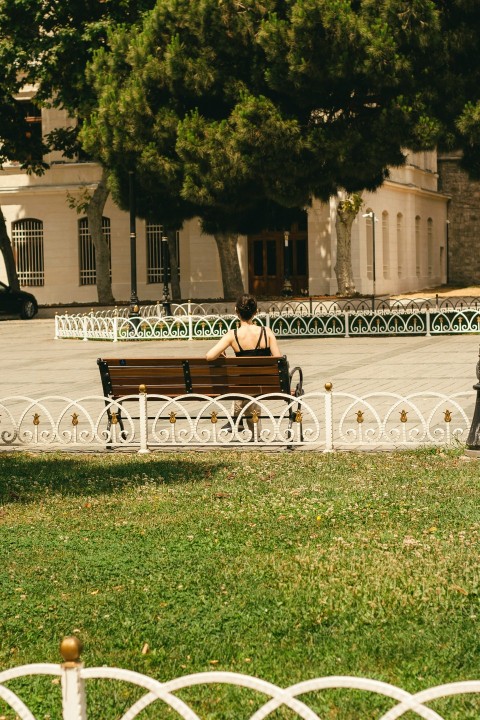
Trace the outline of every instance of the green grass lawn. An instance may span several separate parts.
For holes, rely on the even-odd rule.
[[[281,685],[324,675],[356,675],[380,679],[413,691],[449,681],[480,678],[479,577],[480,491],[478,462],[465,460],[459,451],[424,450],[392,454],[353,453],[329,455],[311,453],[197,452],[148,455],[81,455],[16,453],[0,455],[1,620],[0,669],[31,662],[58,662],[60,638],[76,633],[84,644],[83,660],[87,666],[108,665],[136,670],[164,680],[188,673],[218,669],[251,674]],[[218,687],[192,689],[181,694],[203,718],[247,718],[265,697]],[[361,692],[337,691],[305,698],[325,719],[375,718],[392,704]],[[115,718],[138,696],[120,684],[93,681],[89,694],[90,718]],[[37,719],[59,719],[59,687],[50,679],[10,683],[30,705]],[[478,718],[480,714],[480,696],[432,704],[448,718]],[[179,716],[157,704],[141,718],[173,718]],[[0,703],[0,716],[15,717]],[[292,714],[284,710],[271,717],[291,718]]]

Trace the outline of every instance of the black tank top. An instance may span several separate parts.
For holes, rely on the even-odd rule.
[[[239,348],[239,351],[234,351],[237,357],[260,356],[271,356],[271,350],[268,346],[266,331],[265,327],[262,327],[257,343],[254,349],[246,350],[242,349],[238,339],[236,327],[234,330],[234,334],[235,340]],[[260,347],[261,342],[264,338],[265,347]]]

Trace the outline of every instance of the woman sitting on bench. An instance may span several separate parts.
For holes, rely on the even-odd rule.
[[[272,331],[268,328],[254,324],[253,320],[257,312],[257,303],[255,298],[248,294],[244,294],[236,301],[236,312],[240,322],[240,327],[228,331],[207,353],[206,357],[207,361],[212,361],[221,356],[225,357],[227,348],[231,347],[237,357],[253,357],[266,356],[281,357],[276,338]],[[233,417],[237,418],[245,406],[250,403],[249,408],[251,412],[255,411],[260,415],[260,409],[258,405],[246,399],[234,400],[233,409]],[[254,438],[254,424],[250,415],[245,416],[248,428]],[[230,429],[230,424],[228,423],[221,429]],[[261,425],[259,421],[257,431],[261,433]]]
[[[226,348],[231,347],[237,357],[273,356],[277,358],[281,356],[275,336],[270,329],[254,324],[253,320],[257,312],[257,301],[252,295],[244,294],[237,299],[236,306],[236,313],[240,320],[240,327],[229,331],[207,352],[206,359],[211,361],[225,355]]]

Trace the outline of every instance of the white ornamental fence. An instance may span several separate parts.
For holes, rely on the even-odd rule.
[[[287,312],[258,312],[255,322],[270,327],[278,338],[322,337],[395,336],[426,336],[452,334],[480,334],[480,308],[460,308],[433,309],[428,307],[424,309],[397,311],[378,308],[374,311],[335,311],[323,313]],[[179,314],[166,316],[161,313],[150,315],[144,307],[145,314],[131,317],[116,312],[110,313],[68,314],[55,316],[55,339],[70,338],[89,340],[127,341],[217,339],[230,329],[237,326],[238,320],[235,314]]]
[[[179,691],[197,686],[214,685],[224,685],[248,689],[259,694],[253,714],[247,708],[252,701],[245,703],[245,720],[263,720],[271,716],[280,708],[288,708],[293,716],[305,720],[321,720],[319,716],[312,707],[316,698],[311,693],[337,689],[364,691],[392,700],[391,707],[385,712],[380,710],[377,720],[396,720],[411,712],[415,717],[427,720],[447,720],[427,704],[439,699],[480,693],[480,681],[473,680],[440,685],[412,694],[395,685],[376,680],[353,676],[334,676],[309,679],[284,688],[259,678],[238,673],[217,671],[192,674],[163,682],[140,673],[118,668],[107,667],[85,668],[80,659],[81,646],[77,638],[65,638],[61,645],[61,652],[64,659],[63,664],[41,663],[22,666],[0,672],[0,697],[15,713],[20,720],[35,720],[34,716],[22,699],[5,685],[13,680],[35,676],[52,676],[60,680],[62,692],[62,720],[86,720],[89,716],[86,688],[88,680],[112,680],[130,684],[140,690],[141,696],[121,716],[121,720],[133,720],[154,703],[159,712],[164,712],[165,707],[174,711],[174,716],[186,720],[200,720],[200,716],[188,703],[176,695]],[[223,716],[229,717],[228,708],[220,709],[215,705],[215,716],[224,709]],[[301,697],[308,693],[308,699]]]
[[[422,310],[455,310],[480,309],[480,296],[442,296],[438,295],[428,298],[403,298],[395,299],[380,296],[351,298],[333,297],[318,299],[307,297],[303,300],[287,299],[272,301],[257,301],[258,311],[271,316],[286,315],[313,315],[336,314],[345,312],[360,313],[375,311],[389,313],[415,313]],[[198,302],[190,300],[182,303],[166,301],[138,306],[138,314],[143,318],[170,315],[177,317],[186,316],[235,315],[235,302],[227,301]],[[111,317],[115,316],[128,317],[130,313],[130,306],[116,306],[112,308],[94,311],[97,316]]]
[[[361,396],[350,393],[333,391],[331,383],[326,383],[324,392],[309,392],[298,398],[278,393],[253,398],[243,395],[244,405],[237,417],[233,413],[233,395],[225,395],[213,399],[206,396],[191,394],[174,398],[142,392],[114,401],[99,395],[72,399],[61,396],[47,396],[37,399],[16,395],[0,398],[0,449],[128,450],[146,454],[152,450],[192,447],[238,448],[242,447],[299,448],[329,452],[346,449],[381,449],[412,448],[424,445],[465,445],[468,436],[475,407],[475,393],[462,392],[451,395],[435,392],[423,392],[406,395],[383,392],[374,392]]]

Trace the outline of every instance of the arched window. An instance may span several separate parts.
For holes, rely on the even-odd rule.
[[[12,223],[12,245],[20,284],[26,286],[44,286],[44,253],[43,230],[43,221],[34,218],[16,221]]]
[[[163,283],[163,265],[162,246],[163,226],[159,224],[153,223],[146,221],[146,236],[147,274],[147,283]],[[176,250],[178,269],[180,275],[179,238],[179,231],[176,234]],[[170,265],[168,262],[167,273],[167,280],[169,283],[171,278]]]
[[[389,216],[387,211],[383,211],[382,216],[382,238],[383,260],[383,276],[386,280],[390,275],[390,252],[389,229]]]
[[[79,277],[81,286],[96,284],[96,269],[95,248],[89,230],[88,218],[84,217],[78,221],[79,264]],[[110,219],[106,217],[102,217],[102,233],[108,244],[109,250],[111,250],[111,240]],[[110,278],[111,276],[111,256],[110,258]]]
[[[403,223],[403,217],[402,213],[397,213],[397,226],[396,230],[397,238],[397,245],[398,267],[398,277],[400,278],[404,277],[405,271],[405,243]]]
[[[415,248],[416,270],[416,276],[419,277],[421,276],[421,231],[421,221],[420,216],[417,215],[415,218]]]
[[[434,261],[434,250],[433,246],[434,242],[433,231],[433,222],[432,218],[428,218],[427,223],[427,242],[428,264],[428,276],[432,277],[434,273],[434,267],[433,269]]]

